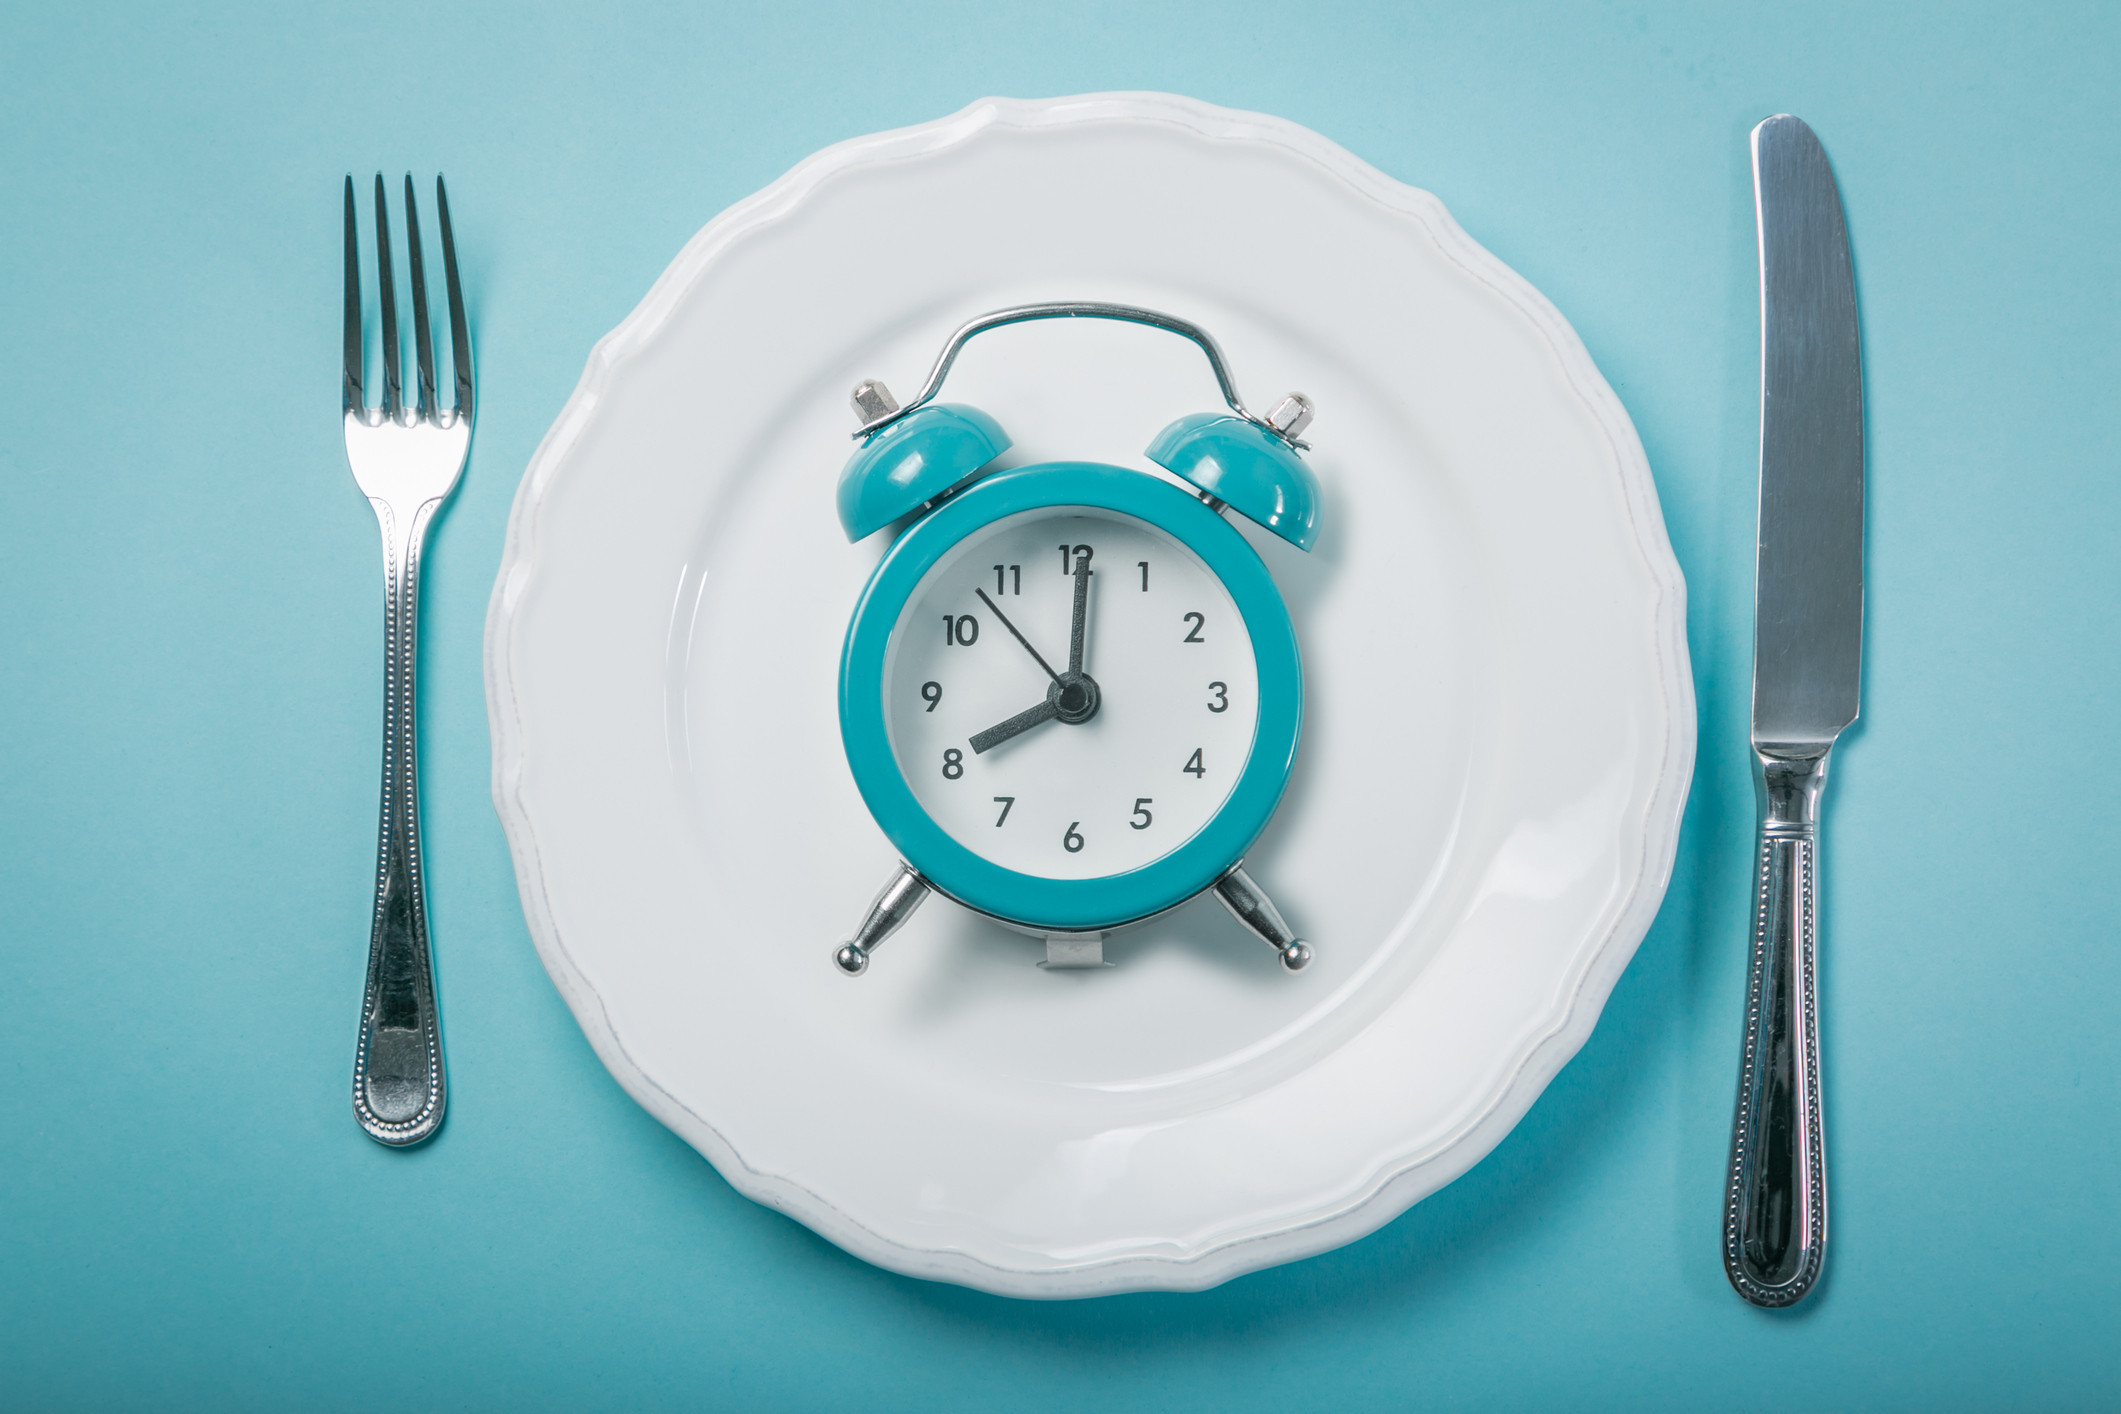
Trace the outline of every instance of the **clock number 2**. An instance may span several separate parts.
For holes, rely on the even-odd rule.
[[[1182,641],[1186,643],[1204,643],[1204,639],[1200,636],[1205,621],[1203,613],[1189,611],[1181,617],[1193,624],[1188,634]]]

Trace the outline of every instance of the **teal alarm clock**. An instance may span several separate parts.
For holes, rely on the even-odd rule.
[[[859,445],[838,482],[837,513],[850,541],[901,526],[855,606],[842,653],[838,708],[846,756],[864,802],[903,860],[834,962],[848,976],[864,973],[875,950],[933,891],[1047,943],[1046,966],[1101,966],[1104,934],[1210,891],[1294,973],[1313,955],[1241,864],[1283,797],[1301,740],[1302,660],[1290,614],[1266,565],[1227,517],[1237,513],[1305,551],[1317,538],[1318,484],[1300,454],[1312,406],[1294,393],[1263,418],[1245,411],[1215,341],[1195,323],[1151,310],[1114,304],[1049,303],[996,311],[968,321],[951,336],[919,395],[903,408],[874,380],[855,389]],[[991,469],[1011,443],[995,419],[974,407],[933,401],[959,352],[974,335],[1005,325],[1046,318],[1103,318],[1148,325],[1187,337],[1207,355],[1229,410],[1180,416],[1150,443],[1145,457],[1172,475],[1080,460]]]

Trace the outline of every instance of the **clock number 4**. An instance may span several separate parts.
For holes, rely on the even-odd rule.
[[[1187,762],[1181,769],[1183,773],[1194,774],[1198,780],[1204,777],[1205,772],[1202,749],[1196,748]]]
[[[973,646],[977,641],[979,634],[979,623],[973,615],[954,616],[943,614],[946,646]]]

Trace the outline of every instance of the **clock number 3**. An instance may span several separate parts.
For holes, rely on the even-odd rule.
[[[1229,709],[1227,684],[1220,681],[1215,681],[1208,684],[1208,690],[1216,694],[1216,701],[1207,704],[1207,709],[1212,713],[1222,713]]]

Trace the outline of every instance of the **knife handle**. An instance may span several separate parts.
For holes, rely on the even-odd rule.
[[[1760,753],[1764,800],[1744,1048],[1726,1195],[1724,1261],[1729,1281],[1743,1298],[1756,1306],[1784,1308],[1810,1292],[1822,1268],[1827,1228],[1825,1160],[1819,1065],[1816,929],[1818,812],[1830,747],[1797,759]]]

